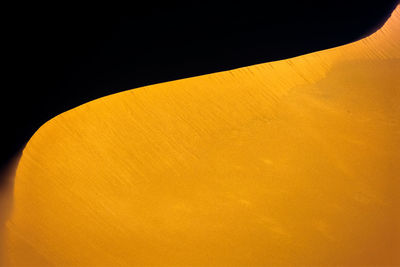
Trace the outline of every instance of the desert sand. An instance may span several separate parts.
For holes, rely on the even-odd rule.
[[[400,9],[399,5],[384,26],[372,35],[350,44],[289,59],[134,89],[98,99],[61,114],[44,124],[34,135],[25,147],[15,175],[12,212],[5,220],[1,238],[3,266],[267,266],[400,265]]]

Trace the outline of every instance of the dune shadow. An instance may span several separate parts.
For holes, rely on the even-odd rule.
[[[1,255],[4,251],[3,247],[4,245],[4,241],[5,225],[8,219],[10,218],[13,206],[14,181],[16,174],[17,169],[20,159],[22,155],[22,149],[10,160],[8,164],[7,164],[0,170],[0,266],[2,266],[2,259],[4,259],[3,255]]]

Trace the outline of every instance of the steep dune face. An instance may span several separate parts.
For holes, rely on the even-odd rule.
[[[101,98],[59,115],[41,127],[27,144],[17,170],[14,193],[14,210],[4,229],[3,252],[6,266],[253,266],[280,265],[400,265],[400,198],[400,104],[400,6],[392,16],[382,29],[367,38],[348,45],[286,60],[262,64],[234,70],[149,86]]]

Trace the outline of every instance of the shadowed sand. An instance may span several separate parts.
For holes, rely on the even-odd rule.
[[[5,168],[1,170],[0,175],[0,182],[1,180],[0,189],[0,266],[5,266],[3,260],[5,257],[4,253],[6,253],[6,249],[4,247],[4,242],[5,236],[4,238],[5,225],[7,221],[10,217],[12,212],[13,203],[14,181],[15,176],[19,161],[22,155],[22,152],[20,152],[10,160],[9,164]]]
[[[3,249],[7,266],[326,266],[366,266],[399,265],[400,235],[399,223],[400,195],[399,167],[400,133],[400,8],[398,6],[385,26],[369,37],[347,45],[290,59],[144,87],[101,98],[59,115],[42,126],[27,144],[17,170],[14,193],[14,211],[6,223]]]

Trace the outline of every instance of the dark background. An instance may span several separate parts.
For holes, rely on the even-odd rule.
[[[326,1],[312,2],[300,1],[264,1],[255,3],[247,1],[237,4],[219,2],[167,3],[161,4],[151,1],[146,4],[134,4],[119,11],[106,7],[58,6],[32,4],[28,6],[22,3],[12,10],[4,9],[7,17],[3,23],[2,33],[4,78],[0,98],[1,137],[0,142],[0,165],[4,165],[18,152],[41,125],[56,115],[89,101],[113,93],[146,85],[246,66],[295,56],[341,45],[357,40],[377,30],[389,16],[399,1]]]

